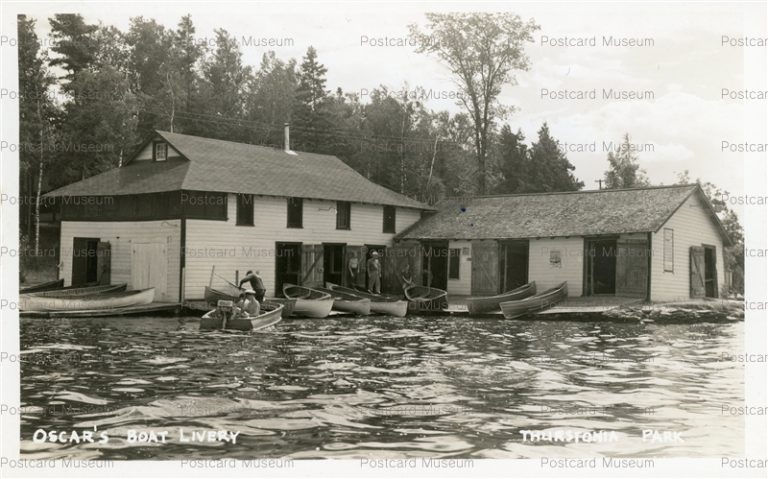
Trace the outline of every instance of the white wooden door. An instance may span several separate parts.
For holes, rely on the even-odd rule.
[[[134,289],[142,289],[151,287],[155,287],[155,301],[170,301],[167,295],[167,271],[168,267],[167,246],[165,243],[135,243],[132,245],[131,266],[131,287]]]

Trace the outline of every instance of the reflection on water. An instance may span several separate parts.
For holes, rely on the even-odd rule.
[[[722,405],[740,405],[743,400],[743,366],[720,357],[742,349],[743,324],[654,325],[576,322],[532,322],[425,317],[284,321],[262,334],[200,333],[193,318],[132,318],[22,321],[22,452],[26,458],[76,457],[83,459],[145,459],[290,457],[294,458],[435,457],[508,458],[597,455],[702,457],[743,454],[744,416],[722,415]],[[95,428],[111,437],[107,444],[34,443],[35,430],[91,430]],[[568,443],[554,440],[523,441],[523,431],[556,432],[574,434],[604,431],[613,435],[612,441]],[[239,431],[236,441],[182,442],[178,431]],[[684,442],[665,444],[641,440],[643,429],[680,432]],[[166,442],[127,442],[131,430],[166,435]]]

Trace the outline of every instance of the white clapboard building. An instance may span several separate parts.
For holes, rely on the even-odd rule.
[[[130,288],[156,287],[156,300],[173,302],[201,298],[211,279],[216,286],[243,276],[248,269],[260,271],[270,295],[279,293],[282,283],[350,282],[349,260],[353,255],[359,258],[358,283],[365,282],[365,258],[373,251],[391,247],[394,236],[417,222],[430,207],[373,183],[333,156],[292,151],[159,131],[124,165],[46,194],[61,204],[60,275],[68,286],[126,282]]]

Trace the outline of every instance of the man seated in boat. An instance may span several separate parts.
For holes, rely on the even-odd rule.
[[[248,270],[245,277],[242,278],[237,286],[242,287],[243,283],[250,282],[251,288],[255,293],[255,297],[260,303],[263,302],[266,291],[263,281],[259,274],[259,270],[255,272],[251,270]]]
[[[245,290],[243,299],[240,300],[236,306],[235,311],[235,317],[240,317],[247,316],[254,317],[259,315],[260,311],[260,303],[256,298],[256,292],[249,288]]]

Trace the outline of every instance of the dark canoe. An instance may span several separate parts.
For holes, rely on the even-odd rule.
[[[369,293],[365,291],[353,289],[338,285],[330,282],[326,282],[326,288],[335,292],[342,292],[350,294],[370,300],[370,310],[374,313],[384,314],[398,317],[402,317],[406,316],[408,309],[408,302],[397,296],[387,295],[380,295]]]
[[[75,311],[120,308],[151,304],[154,300],[155,287],[142,290],[126,291],[106,293],[98,293],[82,296],[39,296],[35,294],[20,294],[19,309],[23,311],[33,311],[37,312],[46,311]]]
[[[60,298],[89,296],[99,294],[105,294],[121,292],[126,290],[127,284],[125,283],[119,283],[121,284],[109,285],[104,285],[81,287],[69,287],[47,291],[31,293],[25,293],[29,296],[40,297],[53,297]]]
[[[64,279],[59,279],[25,287],[20,289],[19,293],[22,294],[41,292],[46,291],[59,289],[63,288]]]
[[[250,331],[258,331],[274,325],[281,321],[284,307],[282,304],[264,301],[261,306],[261,310],[259,316],[229,319],[224,326],[222,318],[217,317],[216,309],[208,312],[201,318],[200,327],[200,331],[223,330]]]
[[[547,309],[566,299],[568,294],[567,289],[567,282],[564,282],[556,287],[545,291],[541,293],[524,299],[499,303],[505,319],[513,319],[525,316],[529,314]]]
[[[327,293],[334,299],[333,308],[338,311],[349,312],[360,315],[369,315],[371,312],[371,300],[368,298],[364,298],[356,294],[314,286],[313,287],[315,290]]]
[[[535,282],[531,282],[524,285],[501,294],[493,296],[480,296],[470,297],[466,299],[468,310],[470,314],[477,314],[491,312],[496,312],[500,311],[500,303],[503,302],[523,299],[536,294],[536,286]]]
[[[444,310],[448,307],[447,298],[447,292],[437,288],[415,285],[404,288],[404,293],[409,302],[409,309],[415,312],[438,311]]]

